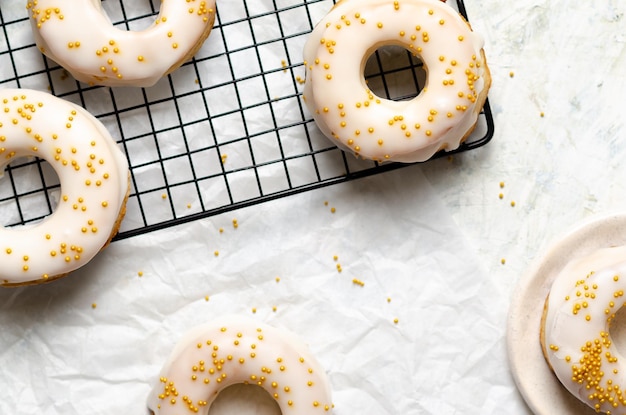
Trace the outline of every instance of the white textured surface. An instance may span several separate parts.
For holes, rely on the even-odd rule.
[[[96,414],[145,412],[145,397],[163,360],[184,329],[220,314],[258,310],[254,317],[301,334],[330,373],[337,414],[530,414],[514,385],[505,354],[506,313],[516,285],[542,247],[583,218],[608,211],[620,211],[625,207],[624,116],[621,98],[626,92],[626,4],[617,0],[593,3],[556,0],[506,2],[466,1],[472,26],[484,35],[493,84],[489,97],[497,129],[492,142],[482,149],[376,177],[305,194],[170,230],[116,243],[83,270],[51,286],[0,291],[0,389],[0,413]],[[338,255],[344,272],[337,273],[332,256]],[[365,286],[352,285],[351,278],[363,279]],[[236,231],[229,222],[234,216],[240,221]]]

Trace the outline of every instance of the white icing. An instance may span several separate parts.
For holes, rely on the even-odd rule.
[[[302,415],[327,414],[332,410],[330,388],[326,373],[305,344],[289,332],[241,317],[231,316],[192,329],[178,342],[161,371],[157,382],[148,397],[148,408],[158,415],[173,415],[187,413],[207,414],[212,403],[220,391],[233,384],[244,383],[259,385],[275,399],[283,415],[295,414]]]
[[[626,358],[617,348],[610,335],[610,327],[618,310],[625,305],[626,297],[626,247],[613,247],[599,250],[586,257],[568,263],[556,278],[550,291],[544,329],[547,358],[560,382],[576,397],[599,412],[615,411],[618,407],[622,414],[626,408],[626,393],[622,396],[626,383]]]
[[[126,31],[113,26],[101,8],[101,0],[30,0],[27,5],[37,46],[46,55],[68,70],[77,80],[93,85],[124,86],[150,86],[156,83],[161,77],[177,68],[194,53],[208,35],[213,25],[215,17],[215,0],[162,0],[158,17],[149,28],[139,31]]]
[[[482,52],[483,38],[472,31],[456,10],[438,0],[342,0],[316,26],[305,44],[304,53],[306,72],[304,99],[320,130],[341,148],[365,158],[381,161],[413,162],[426,160],[440,149],[452,150],[458,148],[462,139],[473,127],[482,108],[490,82],[488,70]],[[367,87],[363,74],[364,66],[371,54],[384,45],[402,46],[420,57],[427,71],[427,85],[413,100],[396,102],[375,96]]]
[[[103,125],[83,108],[43,92],[24,89],[0,89],[0,171],[15,158],[26,156],[35,156],[47,160],[59,177],[61,192],[60,200],[53,213],[35,225],[9,228],[0,226],[0,285],[12,285],[43,281],[68,273],[82,266],[95,256],[109,240],[124,203],[128,187],[128,165],[125,157]]]

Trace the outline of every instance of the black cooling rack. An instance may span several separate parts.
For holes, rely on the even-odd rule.
[[[0,6],[0,88],[28,88],[49,91],[57,96],[85,107],[107,127],[127,155],[131,171],[131,188],[126,217],[116,239],[121,239],[320,187],[400,168],[406,164],[363,161],[343,152],[322,136],[304,107],[301,98],[303,77],[302,48],[310,31],[332,6],[334,0],[230,0],[218,3],[216,23],[208,40],[192,60],[154,86],[147,89],[92,87],[77,82],[64,70],[39,52],[34,43],[24,4],[2,0]],[[0,182],[0,214],[6,227],[34,223],[51,214],[57,204],[60,188],[57,176],[46,161],[34,158],[20,158],[8,165]],[[392,99],[410,99],[418,94],[425,78],[421,62],[401,48],[385,47],[369,59],[364,72],[370,86],[377,95]],[[153,21],[158,11],[160,0],[104,0],[102,4],[114,25],[130,30],[145,28]],[[476,148],[489,142],[495,129],[488,101],[474,132],[457,151],[437,154],[435,158]],[[450,4],[467,18],[463,3],[450,0]]]

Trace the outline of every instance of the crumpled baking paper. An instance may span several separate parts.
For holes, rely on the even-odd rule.
[[[326,369],[332,385],[335,414],[476,413],[512,393],[505,361],[502,330],[507,304],[475,259],[474,253],[417,166],[328,187],[113,243],[85,267],[50,285],[0,290],[0,391],[0,413],[95,414],[121,413],[146,414],[145,400],[166,357],[186,330],[221,315],[239,313],[294,332],[304,340]],[[251,404],[237,395],[218,404],[215,409]]]

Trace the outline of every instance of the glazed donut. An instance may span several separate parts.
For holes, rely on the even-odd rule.
[[[103,125],[83,108],[43,92],[23,89],[0,89],[0,171],[18,157],[35,156],[47,161],[58,175],[60,186],[60,199],[53,213],[37,224],[18,227],[0,227],[0,285],[13,286],[52,281],[84,265],[106,246],[117,231],[124,214],[129,188],[129,174],[128,165],[125,157]]]
[[[540,334],[543,352],[549,365],[559,380],[569,392],[597,412],[612,414],[626,413],[626,358],[615,345],[611,335],[611,327],[617,313],[626,303],[626,246],[600,249],[585,257],[569,262],[557,276],[552,286],[545,305]]]
[[[148,409],[158,415],[193,413],[207,414],[212,403],[219,392],[231,385],[241,383],[259,385],[275,399],[283,415],[293,414],[309,415],[330,413],[332,407],[329,383],[325,372],[305,344],[289,332],[238,316],[230,316],[218,321],[209,323],[192,329],[175,347],[161,371],[157,382],[148,398]]]
[[[114,27],[101,8],[101,0],[28,0],[27,6],[36,43],[41,52],[55,61],[72,74],[77,80],[93,85],[146,87],[154,85],[159,79],[175,70],[194,55],[209,35],[215,21],[215,0],[162,1],[158,17],[149,28],[139,31],[127,31]]]
[[[439,150],[454,150],[471,133],[486,99],[491,80],[484,56],[482,37],[474,33],[459,13],[439,0],[341,0],[316,26],[304,46],[305,75],[304,100],[320,130],[341,148],[363,158],[378,161],[416,162],[428,159]],[[364,78],[364,67],[369,57],[378,49],[387,45],[401,46],[420,58],[427,72],[427,83],[416,98],[406,101],[393,101],[376,96],[368,87]]]

